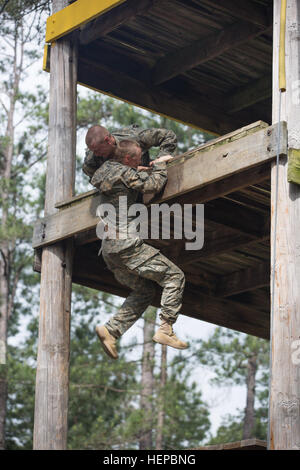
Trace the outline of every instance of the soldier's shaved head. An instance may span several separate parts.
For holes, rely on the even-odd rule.
[[[105,158],[112,156],[116,143],[114,138],[104,126],[96,125],[91,127],[88,131],[86,135],[86,144],[89,149],[93,152],[95,156],[101,156]]]
[[[94,146],[96,144],[100,144],[104,142],[105,142],[105,137],[110,135],[109,131],[104,127],[99,125],[95,125],[90,128],[89,129],[86,135],[86,145],[90,148]]]

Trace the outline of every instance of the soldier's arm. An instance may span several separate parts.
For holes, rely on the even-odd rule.
[[[177,147],[177,139],[176,135],[173,131],[161,128],[155,128],[151,129],[142,130],[139,134],[139,141],[142,147],[149,149],[152,147],[160,147],[158,157],[165,155],[173,155]]]
[[[101,157],[95,156],[92,151],[88,150],[87,149],[82,169],[83,171],[87,176],[92,177],[95,172],[101,165],[105,160]]]
[[[149,175],[145,172],[140,172],[132,168],[128,167],[122,175],[122,180],[125,185],[130,188],[138,191],[142,193],[158,193],[163,188],[167,181],[167,173],[166,162],[154,162],[152,167],[152,171]]]

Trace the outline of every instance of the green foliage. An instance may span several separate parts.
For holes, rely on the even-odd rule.
[[[247,376],[247,367],[249,359],[255,356],[257,369],[255,380],[255,397],[256,401],[255,414],[255,425],[253,431],[253,435],[258,438],[265,439],[267,430],[268,384],[269,348],[269,343],[265,340],[259,338],[223,328],[218,327],[207,341],[199,341],[199,347],[197,356],[201,363],[209,366],[216,376],[210,382],[216,386],[233,385],[242,385],[246,386]],[[242,411],[238,416],[229,415],[225,418],[222,424],[219,428],[215,437],[211,439],[210,444],[229,442],[242,439],[245,411]]]
[[[178,357],[175,357],[169,366],[168,371],[168,377],[166,386],[162,393],[164,406],[165,420],[163,431],[163,435],[164,449],[180,449],[196,447],[205,439],[210,427],[209,413],[207,405],[201,398],[201,393],[195,381],[191,381],[191,374],[194,367],[186,361],[182,361],[182,355],[181,360],[177,363]],[[158,395],[157,400],[161,399]]]
[[[34,22],[37,34],[37,38],[41,41],[44,34],[44,17],[51,15],[51,0],[0,0],[0,27],[3,32],[6,32],[7,22],[12,21],[21,22],[27,15],[31,17],[31,19],[33,14],[33,22]],[[28,55],[30,58],[30,51],[28,51]]]
[[[211,382],[217,385],[221,385],[225,383],[229,385],[240,385],[245,383],[247,372],[247,364],[248,360],[253,354],[257,355],[257,365],[263,369],[268,368],[269,354],[269,346],[268,342],[259,338],[223,328],[218,327],[207,341],[200,341],[197,355],[202,364],[209,365],[217,375]]]
[[[9,347],[8,362],[8,391],[7,412],[6,435],[6,449],[11,450],[22,449],[27,450],[32,449],[32,435],[34,412],[35,369],[33,366],[34,359],[29,352],[31,348],[15,347]]]
[[[243,438],[243,431],[244,411],[239,411],[238,414],[234,415],[229,414],[224,417],[221,424],[218,429],[216,435],[210,439],[207,443],[207,445],[219,444],[223,444],[228,442],[232,442],[241,441]],[[260,413],[256,411],[256,416],[253,434],[257,439],[266,440],[267,430],[267,423],[264,416],[263,418]]]

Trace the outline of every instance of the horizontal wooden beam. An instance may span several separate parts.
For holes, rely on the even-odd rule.
[[[272,79],[271,75],[262,78],[236,90],[236,92],[230,94],[225,100],[225,107],[229,114],[234,113],[266,99],[272,97]]]
[[[276,126],[272,126],[240,139],[226,142],[221,145],[214,143],[209,147],[199,149],[192,155],[178,157],[168,167],[168,181],[161,200],[175,199],[182,194],[213,183],[217,180],[228,177],[236,173],[241,173],[253,166],[265,163],[276,156]],[[99,221],[96,215],[96,210],[100,202],[100,197],[94,191],[90,196],[80,199],[76,198],[75,203],[53,215],[38,221],[35,226],[33,240],[33,247],[36,248],[50,244],[88,230],[94,228]],[[240,223],[238,219],[243,220],[242,211],[237,219],[231,212],[233,206],[223,201],[218,204],[223,204],[221,211],[217,204],[211,211],[211,216],[219,220],[221,216],[226,224],[226,206],[228,209],[228,215],[233,225]],[[280,154],[286,154],[286,128],[285,123],[281,123],[281,135]],[[256,232],[255,223],[253,237],[260,234]],[[251,231],[247,227],[246,231],[251,235]],[[242,210],[235,206],[237,211]],[[217,216],[218,210],[221,215]]]
[[[241,134],[236,134],[230,137],[210,142],[192,151],[175,158],[175,160],[168,165],[168,182],[163,192],[154,202],[163,202],[174,197],[189,192],[216,181],[221,180],[259,165],[271,160],[276,156],[277,150],[277,124],[257,131],[252,133],[242,131]],[[282,138],[279,151],[280,155],[287,155],[287,139],[286,122],[280,123]],[[150,202],[151,194],[145,198],[145,202]]]
[[[38,248],[75,235],[93,228],[99,223],[99,219],[96,215],[97,208],[100,203],[100,197],[97,193],[79,202],[56,213],[51,216],[48,216],[38,221],[34,227],[33,242],[33,248]]]
[[[244,0],[241,2],[236,2],[236,0],[204,0],[203,4],[204,3],[209,6],[213,7],[214,10],[220,11],[230,15],[232,17],[252,23],[262,27],[267,27],[270,23],[271,11],[265,7],[254,2],[250,0]]]
[[[46,37],[46,42],[53,42],[84,24],[105,13],[111,9],[124,2],[126,0],[102,0],[99,3],[99,0],[78,0],[47,18]]]
[[[136,16],[147,12],[153,5],[159,1],[160,3],[164,0],[127,0],[127,1],[114,9],[113,14],[107,14],[100,17],[88,24],[84,26],[80,34],[80,43],[86,45],[106,35],[124,23],[128,22]]]
[[[231,25],[225,29],[212,34],[205,38],[201,38],[185,47],[176,50],[168,54],[164,57],[158,60],[152,71],[152,81],[154,85],[159,85],[197,66],[216,58],[232,48],[237,47],[243,43],[253,38],[262,34],[265,30],[250,23],[240,21]]]
[[[237,271],[231,274],[220,277],[217,283],[215,291],[216,296],[221,297],[226,297],[248,291],[267,286],[270,284],[270,262],[258,264],[257,266],[242,270]]]
[[[204,214],[204,220],[207,219],[218,224],[225,225],[235,231],[254,239],[269,236],[270,232],[270,217],[269,208],[266,206],[266,215],[248,208],[232,201],[224,199],[218,199],[209,202],[205,205]]]
[[[230,301],[227,299],[219,299],[202,293],[197,289],[187,284],[184,294],[182,309],[182,313],[188,316],[221,326],[239,331],[266,339],[269,338],[269,330],[270,324],[269,315],[255,309],[239,302]]]
[[[255,438],[251,438],[249,439],[245,439],[241,441],[231,442],[223,444],[217,444],[205,446],[201,446],[195,449],[196,450],[204,451],[209,450],[215,451],[216,450],[267,450],[267,441],[260,440]]]
[[[209,104],[195,94],[186,96],[186,92],[178,93],[178,90],[170,90],[163,87],[156,87],[150,84],[143,78],[144,72],[139,65],[139,71],[135,70],[138,64],[128,60],[126,73],[115,70],[119,63],[115,61],[115,69],[110,65],[106,65],[101,62],[97,63],[81,55],[79,59],[78,82],[82,85],[105,94],[166,117],[202,130],[220,135],[227,133],[245,124],[245,121],[234,116],[229,116],[224,109],[219,107],[215,104]],[[129,76],[132,69],[134,72],[133,76]],[[115,60],[114,55],[111,60]]]
[[[246,187],[257,184],[270,179],[271,163],[267,162],[266,164],[249,169],[242,173],[237,173],[229,177],[195,190],[181,195],[176,198],[176,202],[183,204],[191,204],[204,203],[221,197],[240,190]],[[159,198],[153,198],[151,202],[155,202],[159,200]]]
[[[269,235],[265,234],[266,235],[257,236],[255,239],[245,234],[230,234],[223,237],[218,236],[217,238],[205,239],[203,249],[196,251],[186,251],[179,256],[178,263],[184,270],[188,265],[192,265],[202,260],[209,258],[215,258],[223,254],[226,254],[232,251],[237,250],[254,243],[265,241],[269,239]]]

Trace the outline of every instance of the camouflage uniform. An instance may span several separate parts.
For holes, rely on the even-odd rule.
[[[130,287],[132,291],[116,314],[105,325],[111,335],[118,339],[137,320],[152,302],[156,291],[156,284],[160,285],[163,289],[161,300],[161,311],[160,318],[171,323],[175,322],[180,311],[185,281],[184,274],[177,266],[159,252],[159,250],[147,244],[136,235],[125,239],[120,239],[120,230],[117,231],[118,239],[106,239],[102,241],[103,257],[109,269],[113,272],[115,277],[120,283]],[[107,160],[95,173],[91,181],[94,186],[100,190],[101,198],[101,203],[110,203],[115,207],[118,227],[119,196],[127,196],[127,207],[136,202],[139,193],[159,192],[166,182],[167,178],[166,162],[154,164],[151,174],[141,172],[117,162]],[[134,218],[128,217],[128,223],[128,227]]]
[[[143,130],[138,125],[132,125],[132,126],[118,130],[112,131],[111,135],[115,138],[117,143],[123,140],[134,140],[142,147],[142,165],[148,166],[150,161],[149,150],[152,147],[160,147],[160,149],[157,157],[169,154],[173,155],[173,154],[177,147],[177,139],[175,133],[171,130],[155,128]],[[95,156],[92,151],[87,150],[83,166],[84,173],[90,177],[92,177],[96,169],[100,167],[106,159],[102,157]]]

